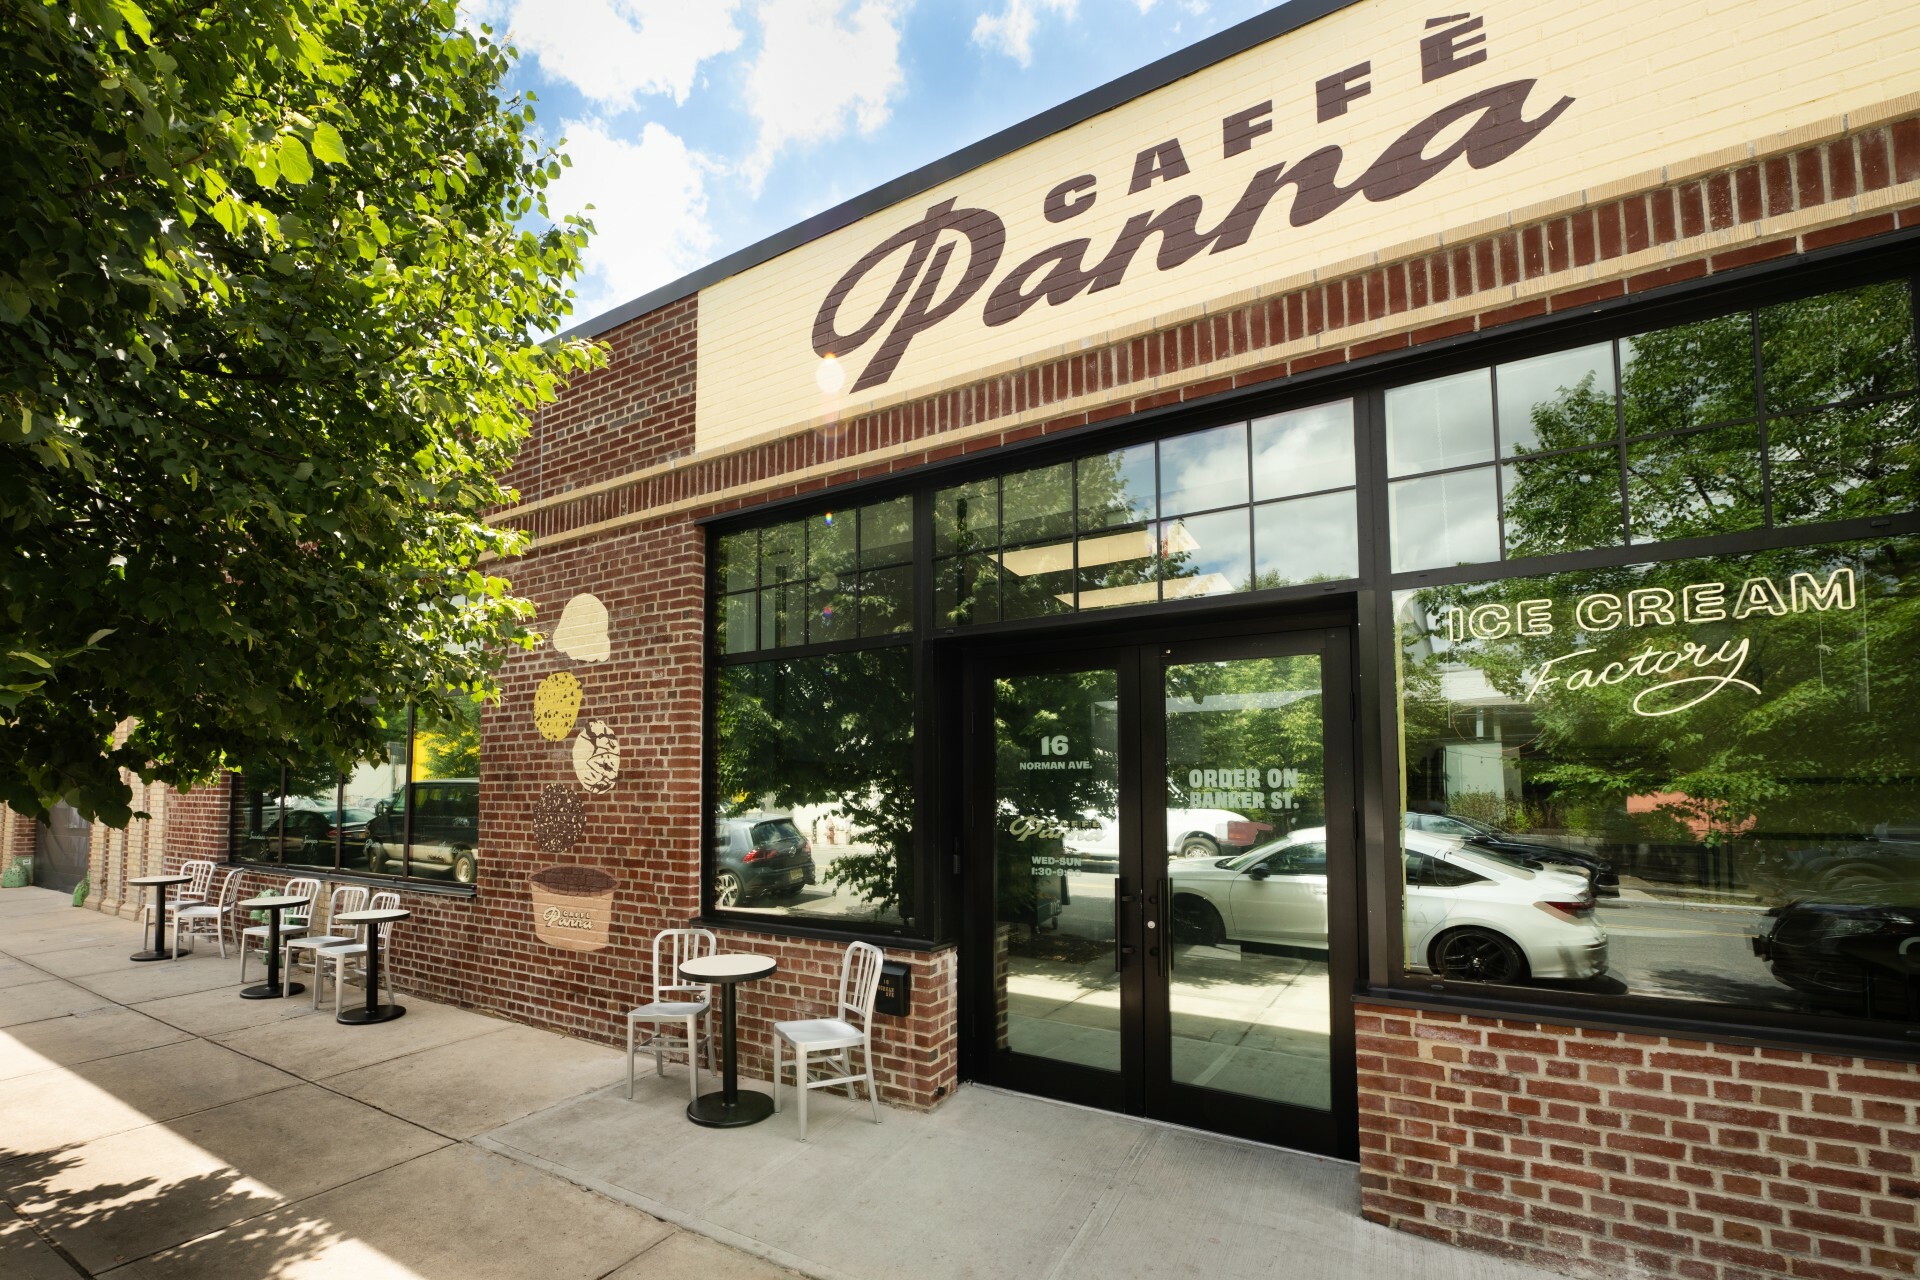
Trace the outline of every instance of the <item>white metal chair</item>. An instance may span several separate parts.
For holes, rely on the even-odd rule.
[[[807,1095],[810,1090],[845,1084],[848,1098],[855,1098],[854,1082],[864,1080],[874,1124],[881,1122],[872,1072],[871,1021],[884,956],[880,949],[868,943],[855,942],[846,947],[839,989],[838,1017],[775,1022],[773,1090],[776,1111],[781,1107],[782,1041],[793,1046],[795,1053],[795,1083],[799,1093],[799,1137],[805,1141],[807,1125]],[[843,1075],[816,1080],[808,1079],[809,1054],[829,1054],[837,1056]],[[851,1066],[851,1051],[858,1046],[863,1054],[863,1072],[855,1073]]]
[[[207,901],[211,879],[216,865],[212,860],[192,859],[182,863],[178,872],[190,876],[188,883],[176,886],[168,898],[167,905],[170,916],[175,909],[203,904]],[[151,927],[155,896],[150,893],[145,896],[141,910],[141,925],[143,932]]]
[[[319,948],[355,942],[359,931],[347,934],[334,933],[334,922],[340,914],[365,909],[369,891],[365,886],[338,886],[329,897],[326,933],[311,932],[292,937],[283,936],[283,959],[281,968],[283,992],[290,983],[295,964],[301,953],[312,957]],[[313,958],[316,987],[319,979],[320,961]]]
[[[363,978],[367,951],[366,930],[372,928],[380,929],[381,960],[380,971],[386,977],[388,996],[392,996],[392,923],[358,926],[356,940],[338,943],[316,949],[313,954],[314,973],[313,1008],[318,1009],[324,981],[324,967],[328,961],[332,961],[335,996],[335,1016],[341,1011],[347,963],[356,958],[360,960]],[[390,891],[382,891],[374,894],[368,906],[369,910],[398,910],[401,905],[399,893]]]
[[[242,874],[241,868],[226,868],[221,874],[217,889],[211,889],[211,900],[188,904],[170,910],[172,921],[172,952],[178,957],[180,936],[184,931],[190,939],[203,934],[205,925],[211,925],[220,947],[222,960],[226,959],[226,939],[229,922],[233,916]]]
[[[706,929],[672,929],[659,932],[653,940],[653,1001],[629,1011],[627,1018],[627,1098],[633,1098],[636,1048],[647,1049],[653,1053],[657,1075],[664,1076],[664,1060],[669,1055],[685,1054],[689,1065],[691,1098],[698,1100],[698,1047],[705,1040],[709,1072],[717,1070],[712,1032],[703,1025],[711,1008],[711,992],[708,986],[678,979],[679,966],[686,961],[714,954],[719,943],[715,934]],[[636,1027],[641,1022],[653,1023],[650,1039],[636,1046]]]
[[[306,907],[285,909],[280,913],[279,936],[283,941],[290,936],[299,936],[309,932],[316,911],[311,901]],[[264,923],[243,927],[240,932],[241,966],[240,980],[243,985],[247,979],[248,941],[256,941],[264,959],[271,933],[271,924]],[[277,896],[317,899],[322,891],[321,881],[313,878],[301,877],[288,880]]]

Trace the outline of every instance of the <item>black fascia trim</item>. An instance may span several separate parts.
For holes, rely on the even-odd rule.
[[[1224,30],[892,180],[599,315],[562,331],[557,338],[592,337],[677,301],[986,164],[1359,2],[1355,0],[1294,0]]]
[[[415,892],[451,898],[476,899],[480,896],[477,887],[448,882],[376,876],[348,870],[338,870],[327,867],[255,862],[237,858],[229,858],[228,865],[254,871],[281,875],[289,879],[298,876],[310,876],[332,882],[368,885],[395,892]]]
[[[1897,1061],[1920,1061],[1920,1044],[1907,1040],[1808,1028],[1796,1030],[1782,1024],[1681,1016],[1618,1008],[1602,1012],[1586,1006],[1509,1000],[1480,995],[1378,986],[1358,989],[1352,995],[1353,1002],[1420,1011],[1447,1012],[1633,1034],[1656,1034],[1678,1039],[1748,1045],[1802,1052],[1838,1051],[1863,1058]],[[1728,1006],[1700,1005],[1716,1012],[1741,1012]]]

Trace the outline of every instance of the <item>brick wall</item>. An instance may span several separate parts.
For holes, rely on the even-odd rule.
[[[1366,1005],[1357,1010],[1363,1216],[1407,1231],[1581,1275],[1726,1280],[1759,1276],[1842,1278],[1912,1276],[1919,1256],[1920,1065]]]
[[[0,805],[0,869],[4,869],[17,856],[24,857],[33,855],[36,849],[37,827],[33,820],[17,813],[7,806]]]
[[[587,459],[567,484],[553,480],[504,518],[550,543],[672,513],[722,510],[901,471],[1033,438],[1080,430],[1117,418],[1599,303],[1920,225],[1920,123],[1909,114],[1797,131],[1500,219],[1498,226],[1435,230],[1408,256],[1363,255],[1361,269],[1344,269],[1198,307],[1154,331],[1119,335],[975,379],[959,378],[936,395],[664,465],[654,461]],[[570,386],[565,399],[594,401],[607,374],[625,377],[634,345],[679,316],[678,303],[605,334],[615,364]]]
[[[689,454],[694,447],[696,297],[688,297],[634,320],[600,337],[608,358],[601,368],[578,375],[569,383],[564,399],[543,409],[532,435],[505,480],[529,502],[563,493],[639,467],[654,465]]]

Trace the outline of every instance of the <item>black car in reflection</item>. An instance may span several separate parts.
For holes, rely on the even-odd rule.
[[[1770,909],[1771,924],[1767,932],[1753,939],[1754,953],[1767,962],[1774,978],[1807,997],[1816,1008],[1875,1018],[1920,1016],[1920,904],[1920,894],[1912,888],[1859,890],[1849,902],[1801,901]]]
[[[715,825],[712,883],[716,907],[741,906],[762,898],[791,899],[798,896],[805,886],[816,883],[816,872],[811,845],[788,815],[764,814],[720,819]]]
[[[1445,813],[1408,812],[1403,815],[1404,829],[1464,841],[1466,845],[1557,868],[1574,870],[1586,876],[1597,896],[1618,897],[1620,890],[1619,874],[1609,861],[1595,855],[1523,839],[1479,821]]]
[[[1774,841],[1750,860],[1746,873],[1753,885],[1777,901],[1817,896],[1849,899],[1899,886],[1920,886],[1920,819],[1879,823],[1867,837],[1832,839],[1789,848]],[[1920,900],[1920,894],[1908,893],[1910,899]]]
[[[390,800],[380,802],[367,829],[367,866],[377,874],[447,877],[463,886],[477,882],[479,811],[478,778],[454,778],[413,783],[410,789],[414,810],[410,827],[407,814],[408,788],[396,792]]]
[[[351,806],[337,814],[332,808],[306,807],[290,802],[284,813],[266,821],[260,829],[248,830],[239,839],[239,856],[244,860],[277,861],[306,866],[332,866],[336,842],[341,846],[341,865],[350,869],[364,864],[369,824],[374,811]]]

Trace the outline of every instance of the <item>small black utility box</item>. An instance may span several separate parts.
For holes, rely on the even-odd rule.
[[[887,961],[882,963],[875,1006],[876,1013],[892,1016],[906,1016],[910,1010],[911,967],[903,962]]]

